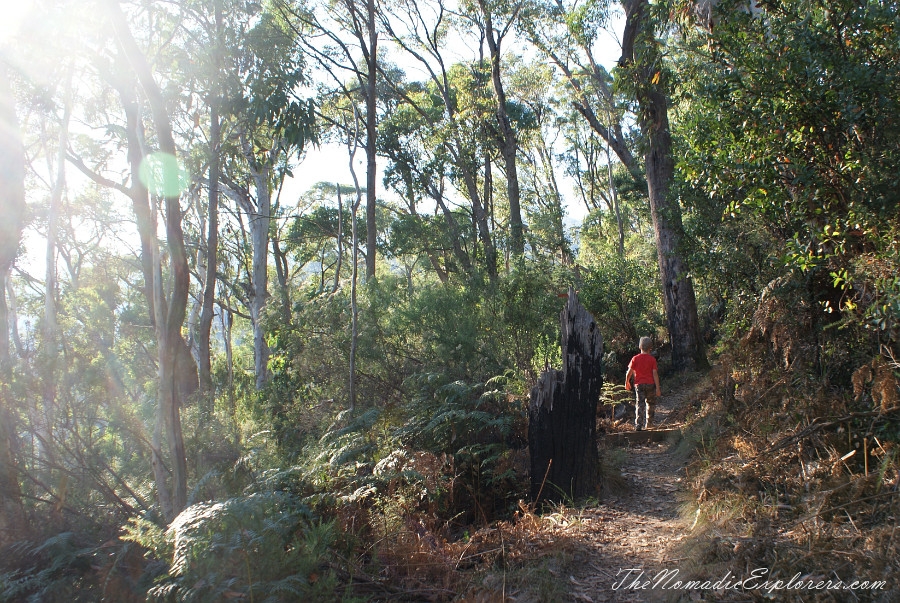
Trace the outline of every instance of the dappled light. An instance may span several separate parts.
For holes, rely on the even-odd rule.
[[[573,0],[517,2],[422,0],[26,0],[0,3],[0,601],[391,602],[900,601],[900,238],[900,7],[879,0]]]

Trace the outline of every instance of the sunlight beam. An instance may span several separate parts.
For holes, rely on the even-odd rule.
[[[0,47],[4,46],[12,40],[18,33],[22,22],[28,12],[32,9],[33,5],[32,0],[0,0]]]

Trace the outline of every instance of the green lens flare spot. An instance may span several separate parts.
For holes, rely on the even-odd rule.
[[[179,197],[188,187],[190,178],[186,169],[178,163],[177,158],[173,155],[161,152],[155,152],[144,158],[139,166],[139,177],[141,181],[151,194],[167,197]]]

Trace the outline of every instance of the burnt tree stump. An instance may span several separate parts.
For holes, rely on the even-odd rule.
[[[531,497],[536,503],[538,498],[555,502],[598,495],[599,486],[599,460],[597,447],[596,414],[602,387],[602,364],[603,342],[596,320],[578,301],[574,289],[570,288],[566,305],[560,314],[563,370],[544,370],[530,394],[528,435],[531,460]]]

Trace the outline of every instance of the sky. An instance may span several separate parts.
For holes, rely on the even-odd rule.
[[[293,181],[285,183],[284,192],[285,199],[298,196],[319,182],[338,182],[350,184],[352,180],[348,165],[348,153],[344,146],[333,144],[326,144],[308,152],[302,164],[295,169]],[[624,28],[624,15],[621,10],[616,10],[609,26],[609,31],[603,31],[598,38],[596,59],[611,72],[621,55],[621,34]],[[564,199],[564,206],[567,224],[571,227],[580,225],[586,214],[586,209],[575,193],[575,181],[560,171],[556,174]],[[459,60],[469,60],[476,55],[476,51],[466,46],[464,40],[459,39],[455,54]],[[361,183],[365,181],[365,152],[361,148],[356,155],[356,171]],[[416,72],[421,70],[417,64],[404,65],[402,57],[394,52],[390,58],[407,70],[410,78],[417,77]],[[385,162],[384,158],[378,158],[379,173],[383,170]],[[384,191],[379,191],[379,197],[385,196]],[[423,72],[420,76],[424,79],[427,75]],[[380,173],[378,183],[382,180]]]

